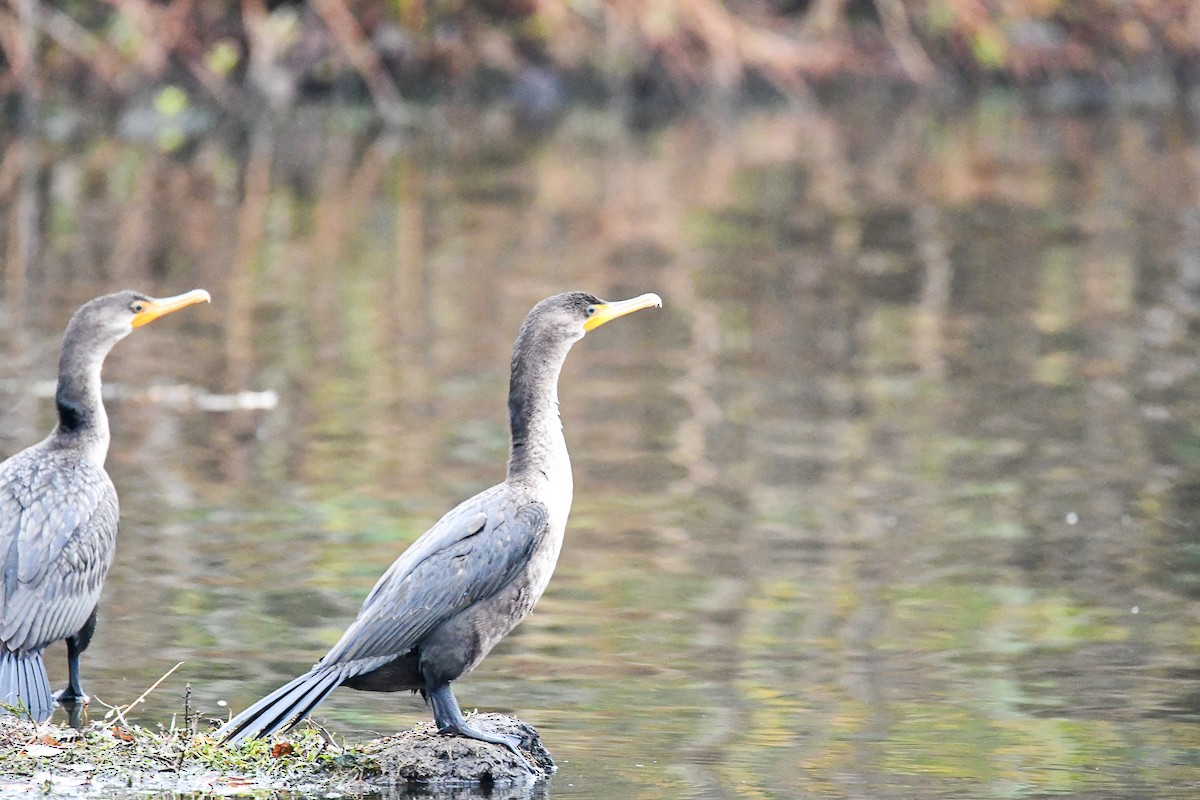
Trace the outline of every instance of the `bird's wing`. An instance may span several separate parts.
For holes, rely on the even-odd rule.
[[[364,659],[392,659],[412,649],[433,628],[471,605],[498,592],[516,576],[548,529],[548,513],[544,504],[521,499],[502,484],[457,506],[410,546],[377,582],[351,626],[320,663],[326,665]]]
[[[24,451],[0,465],[0,565],[3,577],[3,591],[0,595],[0,639],[9,650],[32,650],[78,632],[96,604],[103,580],[112,561],[117,529],[118,511],[116,491],[104,470],[87,461],[65,457],[51,451]]]

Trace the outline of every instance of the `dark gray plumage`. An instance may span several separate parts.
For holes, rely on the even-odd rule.
[[[97,602],[114,554],[119,514],[117,494],[104,468],[110,437],[106,413],[101,398],[101,368],[111,347],[135,328],[182,307],[209,299],[207,293],[200,290],[159,300],[129,290],[91,300],[74,314],[64,335],[56,394],[58,424],[47,438],[0,463],[0,567],[4,581],[0,598],[0,704],[40,721],[52,715],[54,705],[42,656],[44,647],[63,638],[68,644],[69,682],[59,699],[87,702],[79,679],[79,656],[88,645],[95,627]]]
[[[474,668],[532,609],[549,582],[562,542],[573,492],[570,463],[558,413],[557,380],[568,350],[585,332],[638,309],[661,305],[658,295],[648,294],[624,302],[606,303],[586,293],[572,292],[542,300],[529,312],[514,345],[509,396],[511,446],[506,480],[458,505],[418,539],[391,565],[368,595],[358,615],[336,645],[308,672],[263,698],[226,723],[216,734],[232,743],[298,724],[339,685],[367,691],[419,691],[430,702],[440,731],[516,748],[517,741],[475,729],[466,723],[449,683]]]

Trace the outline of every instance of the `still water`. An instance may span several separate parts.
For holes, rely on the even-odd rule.
[[[0,221],[5,241],[0,289],[0,452],[9,455],[53,426],[51,392],[60,330],[82,300],[125,286],[163,295],[203,286],[215,300],[141,329],[115,349],[105,370],[113,437],[108,466],[122,499],[122,535],[96,639],[84,659],[85,686],[100,702],[127,704],[178,662],[185,663],[148,697],[139,721],[169,724],[190,684],[192,707],[220,717],[309,667],[337,638],[384,567],[447,508],[502,478],[507,442],[504,407],[510,344],[525,311],[542,296],[577,287],[614,299],[656,290],[666,306],[607,325],[574,347],[561,380],[561,407],[576,476],[574,511],[556,576],[534,615],[455,688],[465,707],[508,712],[535,724],[560,765],[551,797],[1193,797],[1200,789],[1200,128],[1183,115],[1069,117],[1038,114],[999,94],[953,109],[867,96],[813,111],[757,111],[632,134],[614,114],[580,110],[541,138],[515,136],[499,115],[450,109],[408,138],[371,136],[344,115],[307,112],[274,128],[222,129],[175,150],[97,132],[41,141],[2,135]],[[337,691],[317,717],[347,739],[395,731],[429,716],[417,697]],[[64,648],[48,654],[53,683],[65,680]]]

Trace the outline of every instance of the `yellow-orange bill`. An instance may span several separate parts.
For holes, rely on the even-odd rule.
[[[617,301],[599,304],[595,306],[595,313],[585,321],[584,326],[585,331],[590,331],[614,319],[645,308],[662,306],[662,299],[656,293],[645,293],[637,297],[622,301]]]
[[[160,317],[196,303],[212,301],[208,291],[197,289],[182,294],[166,298],[150,299],[145,302],[141,311],[136,313],[131,323],[134,328],[144,325]]]

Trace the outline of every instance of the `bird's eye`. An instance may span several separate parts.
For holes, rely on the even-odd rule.
[[[594,305],[589,305],[586,309],[585,313],[589,317],[594,316],[597,310]]]
[[[135,313],[141,313],[144,309],[144,304],[141,302],[136,302],[131,305],[131,310]]]

